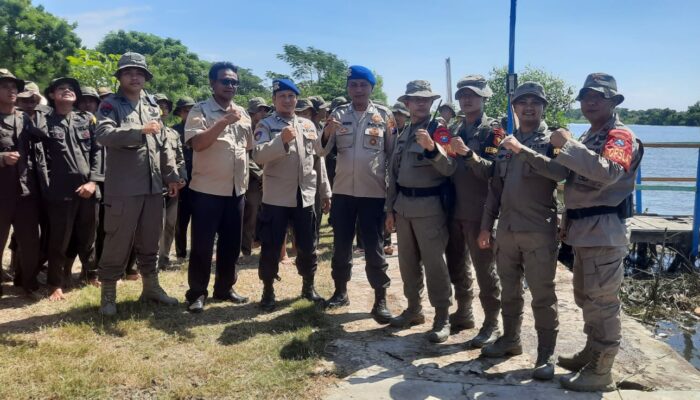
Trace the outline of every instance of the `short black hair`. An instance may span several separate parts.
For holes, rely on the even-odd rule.
[[[233,72],[237,73],[239,67],[230,62],[224,61],[222,62],[216,62],[212,64],[209,70],[208,76],[210,81],[215,81],[218,77],[218,72],[221,70],[231,69]]]

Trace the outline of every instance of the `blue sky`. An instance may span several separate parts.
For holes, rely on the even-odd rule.
[[[269,70],[282,73],[289,72],[288,67],[276,58],[284,44],[311,46],[334,53],[351,64],[362,64],[384,76],[385,90],[392,104],[402,93],[408,80],[427,79],[438,93],[446,94],[444,59],[451,57],[453,86],[459,77],[469,73],[487,74],[493,66],[507,65],[509,0],[393,0],[205,1],[120,0],[108,3],[89,0],[34,0],[50,12],[78,25],[78,33],[86,46],[92,47],[109,31],[121,29],[142,31],[180,40],[204,60],[230,60],[262,76]],[[589,72],[609,72],[617,78],[619,89],[627,98],[623,106],[634,109],[657,107],[683,110],[700,99],[700,80],[695,72],[700,70],[700,0],[518,0],[515,69],[531,65],[558,75],[577,89]]]

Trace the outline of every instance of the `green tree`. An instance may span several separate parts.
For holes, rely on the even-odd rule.
[[[237,104],[247,107],[248,100],[254,97],[262,97],[268,102],[270,102],[271,95],[271,91],[264,83],[263,79],[253,74],[250,69],[239,67],[238,72],[239,86],[236,97],[234,99]]]
[[[295,45],[285,44],[283,48],[283,53],[278,54],[277,58],[288,63],[292,70],[291,76],[301,91],[303,97],[314,95],[319,95],[328,100],[340,96],[347,96],[346,87],[348,64],[345,60],[340,59],[337,55],[311,47],[304,49]],[[375,73],[377,83],[372,94],[372,99],[384,103],[388,100],[383,90],[383,78]],[[265,74],[271,79],[287,76],[269,71]]]
[[[178,40],[170,38],[162,38],[152,34],[132,31],[126,32],[121,30],[106,35],[96,48],[100,52],[106,54],[121,54],[131,51],[145,55],[150,69],[154,76],[153,80],[148,85],[149,91],[155,93],[164,93],[173,99],[186,95],[199,99],[206,98],[210,94],[207,76],[209,64],[201,59]]]
[[[76,24],[69,24],[65,21],[45,11],[42,6],[33,7],[30,0],[0,0],[0,58],[3,67],[10,69],[16,76],[37,82],[41,86],[47,85],[52,78],[68,74],[68,64],[66,57],[73,54],[80,47],[81,41],[74,32]]]
[[[566,115],[574,101],[574,90],[572,86],[556,76],[543,70],[535,68],[527,65],[524,70],[518,73],[518,79],[519,83],[530,81],[538,82],[544,87],[546,96],[548,101],[548,105],[545,111],[545,120],[549,126],[565,126],[569,120]],[[507,67],[502,67],[498,68],[493,68],[489,75],[489,84],[495,94],[490,98],[486,104],[486,113],[494,117],[506,115],[507,105],[507,99],[505,85],[507,74]]]
[[[117,62],[120,56],[112,54],[107,55],[94,50],[78,49],[76,55],[67,57],[69,65],[69,75],[75,78],[83,85],[95,87],[108,87],[114,91],[117,89],[117,80],[114,76],[117,66]]]

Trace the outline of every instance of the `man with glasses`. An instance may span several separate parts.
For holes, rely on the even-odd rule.
[[[213,294],[214,299],[239,304],[246,303],[248,298],[237,294],[233,287],[237,280],[236,264],[241,248],[245,195],[249,180],[248,151],[252,145],[251,119],[247,111],[232,100],[238,89],[238,67],[230,62],[215,62],[209,70],[209,82],[213,93],[210,98],[195,105],[189,113],[185,127],[185,140],[194,150],[192,176],[190,186],[193,196],[192,239],[188,273],[189,290],[185,293],[189,311],[195,313],[202,312],[208,295],[208,287],[211,270],[214,240],[217,236],[216,272]]]
[[[619,290],[624,276],[623,258],[628,254],[629,233],[624,220],[631,216],[632,196],[637,170],[642,159],[643,147],[631,130],[620,121],[615,109],[625,98],[618,92],[615,77],[605,73],[594,73],[588,75],[576,99],[580,101],[582,114],[592,125],[578,141],[568,131],[560,128],[551,135],[552,144],[562,149],[554,161],[572,170],[565,183],[564,196],[566,207],[560,230],[562,241],[572,246],[575,254],[574,263],[573,291],[576,303],[582,310],[584,329],[587,339],[585,347],[573,355],[559,357],[559,365],[576,373],[560,378],[561,385],[567,389],[577,391],[609,391],[615,388],[611,370],[620,346],[621,334]]]
[[[539,83],[526,82],[516,88],[512,100],[514,111],[521,125],[514,133],[503,140],[496,156],[481,224],[481,231],[477,239],[480,249],[490,248],[492,231],[497,218],[496,240],[498,247],[496,258],[497,269],[502,285],[502,313],[504,334],[493,343],[482,348],[481,355],[487,357],[500,357],[522,354],[522,347],[520,337],[524,303],[523,276],[526,280],[533,298],[531,303],[538,339],[537,355],[532,377],[541,380],[551,380],[554,375],[553,357],[558,333],[558,314],[554,280],[557,262],[557,210],[556,187],[558,182],[566,178],[568,170],[560,165],[537,158],[526,157],[533,152],[551,156],[556,152],[550,142],[550,134],[543,117],[547,101],[543,87]]]

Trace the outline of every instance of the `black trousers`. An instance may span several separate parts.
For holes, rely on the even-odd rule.
[[[89,199],[76,198],[70,201],[59,201],[49,203],[50,234],[49,239],[49,265],[47,282],[51,287],[58,288],[63,287],[64,268],[69,257],[68,251],[71,240],[85,270],[94,274],[96,272],[95,247],[96,229],[98,217],[98,200],[93,197]]]
[[[191,219],[193,207],[193,191],[187,186],[180,191],[178,198],[178,210],[177,221],[175,231],[175,245],[177,257],[183,258],[187,256],[187,240],[188,228]]]
[[[197,299],[201,295],[208,296],[208,287],[211,271],[214,241],[217,236],[217,254],[215,278],[213,297],[223,298],[227,297],[237,279],[236,262],[240,254],[242,233],[242,227],[244,208],[244,196],[220,196],[192,191],[193,197],[192,230],[191,252],[189,261],[188,276],[189,289],[186,294],[186,299],[191,302]]]
[[[356,225],[360,231],[364,247],[366,264],[365,269],[368,280],[373,289],[388,288],[391,280],[386,273],[388,266],[383,253],[384,198],[371,198],[357,197],[339,194],[334,194],[331,212],[333,220],[334,244],[334,252],[331,265],[333,280],[337,282],[346,282],[350,280],[352,264],[352,246]]]
[[[316,227],[317,223],[314,206],[302,207],[301,193],[297,191],[297,207],[283,207],[263,203],[258,218],[258,236],[261,243],[261,254],[259,264],[259,278],[264,282],[271,281],[278,277],[280,257],[280,250],[283,244],[287,227],[290,223],[295,237],[297,250],[296,265],[298,274],[306,278],[314,277],[317,267],[316,238]]]
[[[33,195],[22,197],[18,195],[0,199],[0,242],[4,247],[9,235],[10,227],[12,227],[17,244],[20,269],[20,277],[18,281],[26,291],[36,291],[39,287],[36,277],[38,273],[40,252],[39,231],[39,200]]]

